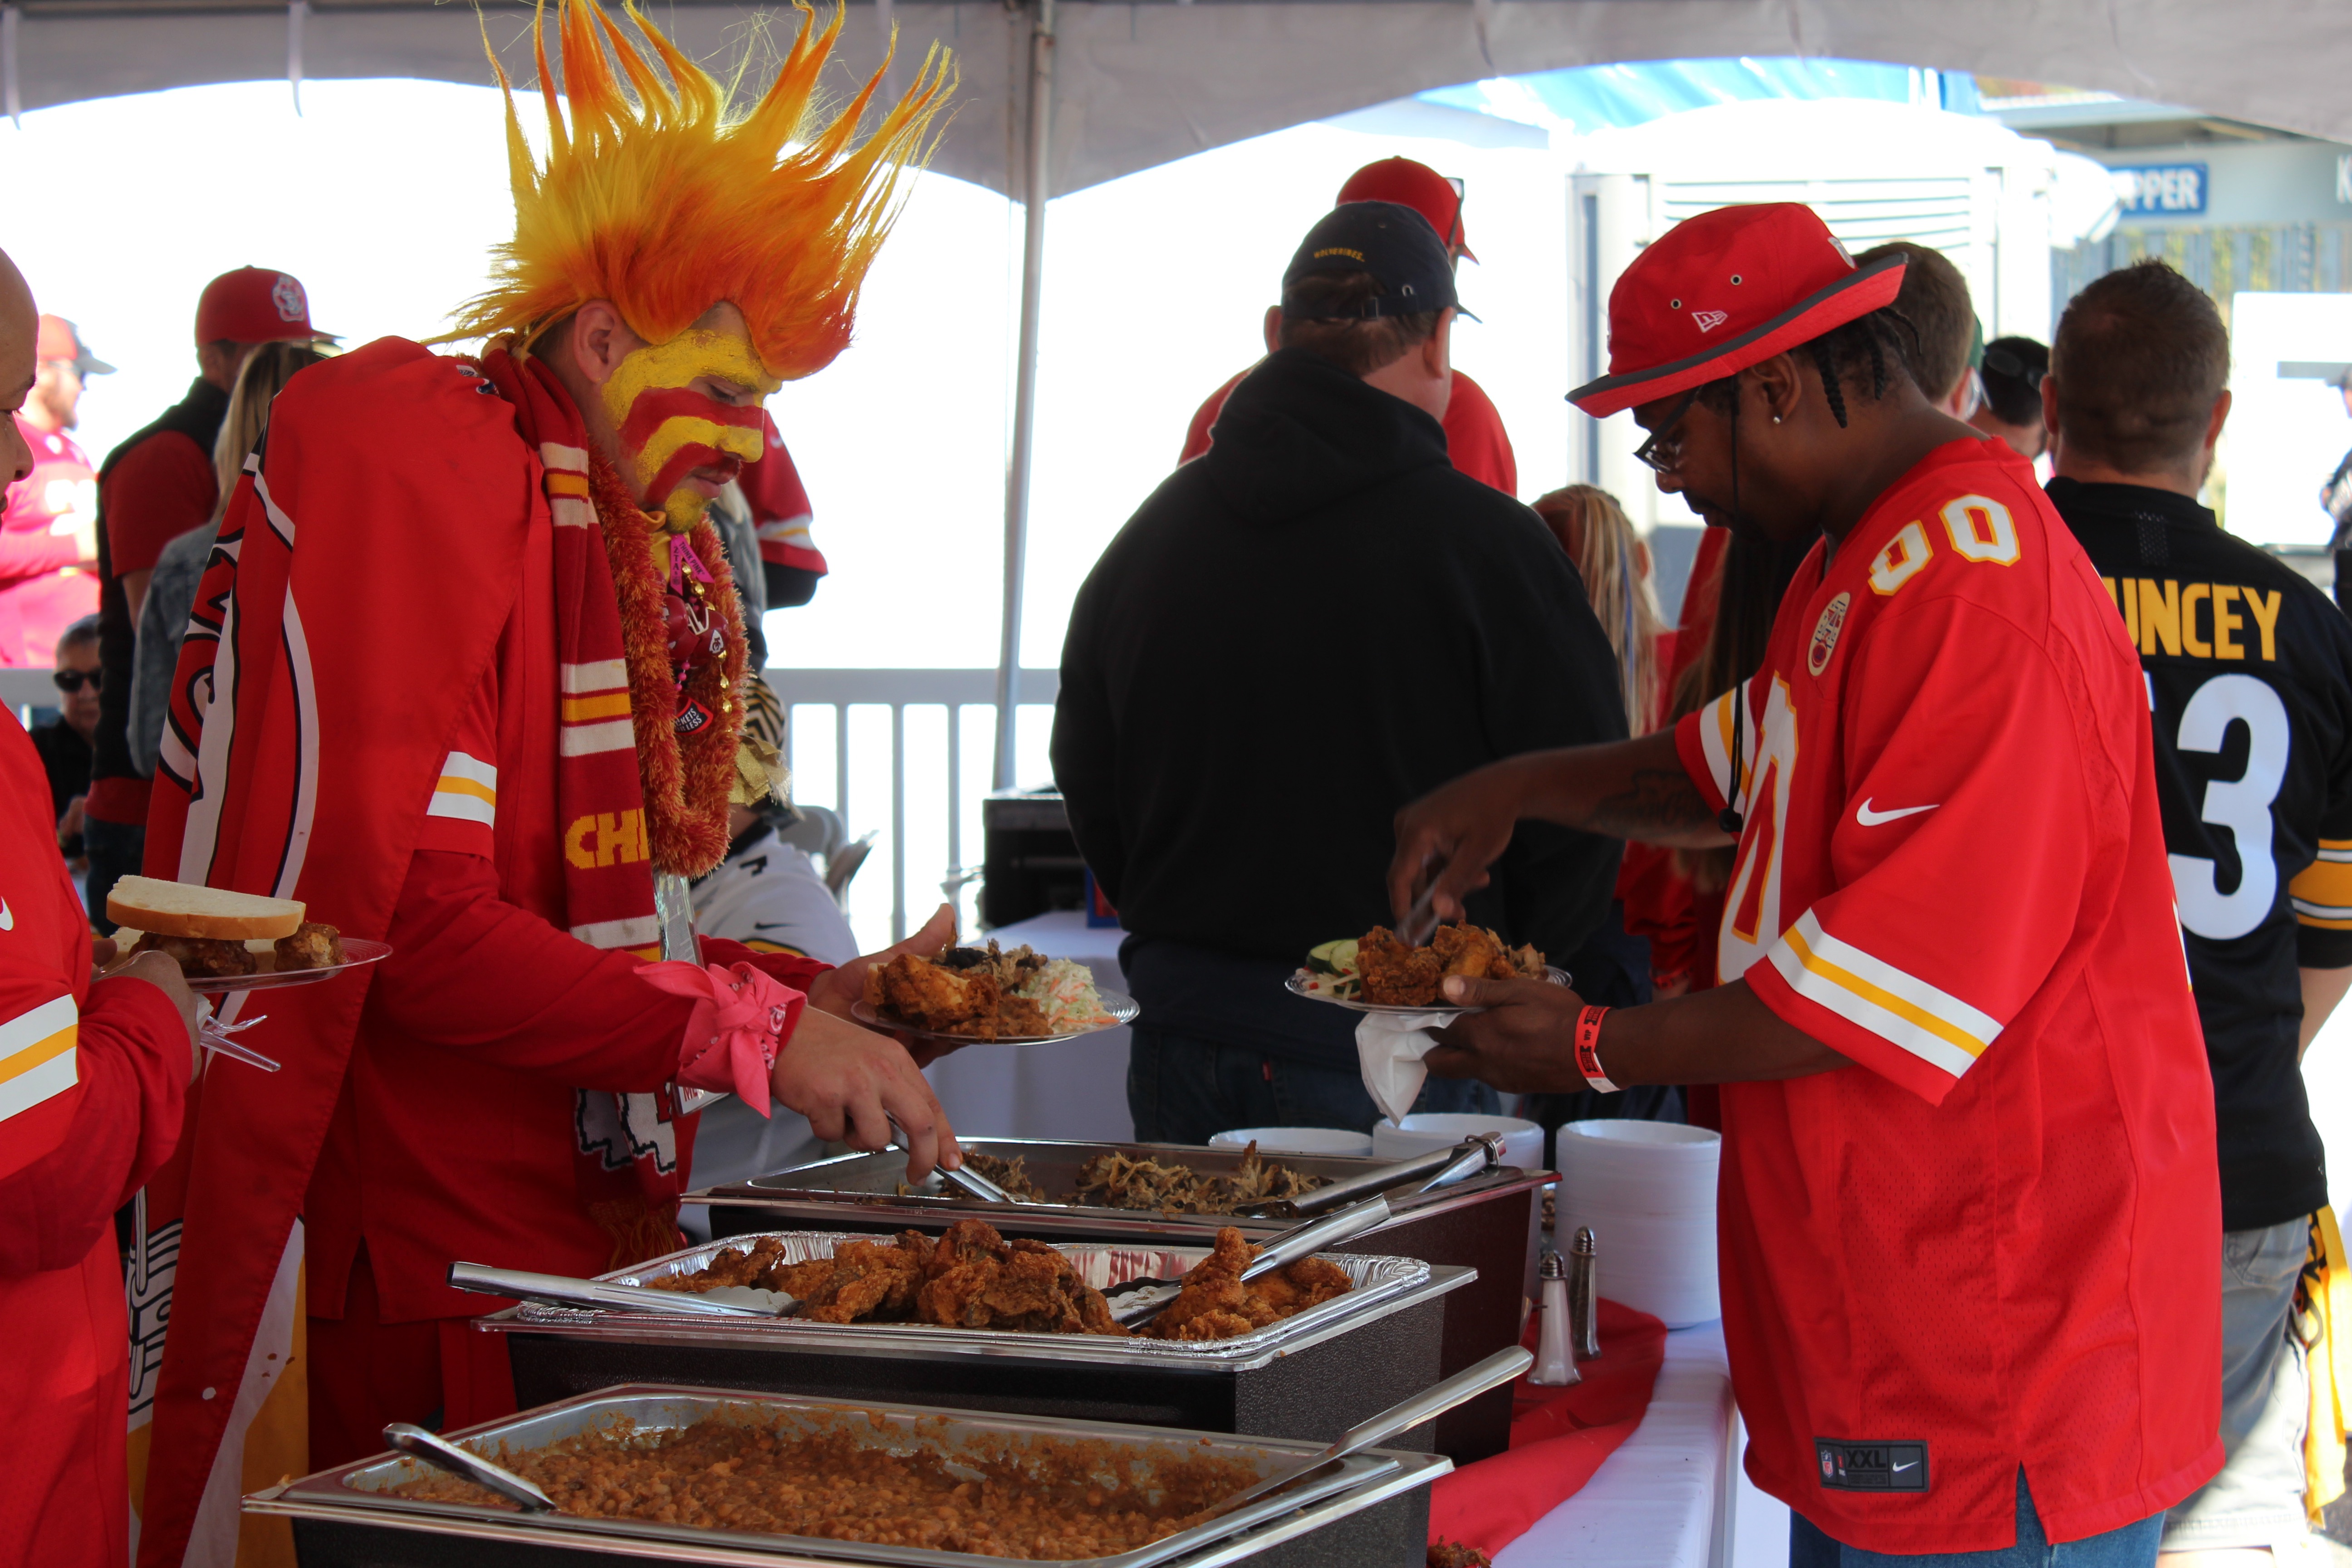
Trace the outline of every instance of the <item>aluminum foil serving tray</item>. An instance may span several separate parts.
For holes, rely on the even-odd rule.
[[[914,1568],[971,1568],[1039,1562],[924,1549],[564,1515],[527,1515],[494,1506],[399,1498],[389,1489],[433,1472],[404,1456],[387,1454],[266,1489],[243,1500],[248,1513],[290,1518],[302,1568],[396,1562],[467,1565],[604,1555],[772,1568],[880,1563]],[[640,1432],[679,1428],[713,1415],[808,1427],[845,1419],[868,1422],[875,1447],[902,1452],[921,1445],[985,1452],[1009,1436],[1081,1439],[1141,1452],[1166,1446],[1245,1458],[1264,1476],[1296,1465],[1316,1451],[1318,1444],[1036,1417],[969,1415],[904,1405],[834,1402],[793,1395],[636,1384],[598,1392],[448,1435],[484,1452],[541,1447],[625,1420]],[[1304,1563],[1418,1563],[1426,1538],[1426,1484],[1452,1468],[1442,1457],[1375,1449],[1350,1458],[1342,1473],[1310,1489],[1276,1497],[1125,1553],[1085,1560],[1080,1568],[1209,1568],[1265,1555]],[[1341,1546],[1337,1529],[1386,1503],[1373,1540],[1360,1530]],[[1330,1550],[1313,1552],[1310,1536],[1332,1533]]]
[[[1256,1241],[1290,1226],[1296,1221],[1230,1215],[1180,1214],[1062,1203],[990,1204],[945,1189],[936,1173],[909,1185],[902,1151],[840,1155],[743,1183],[709,1188],[688,1195],[686,1202],[712,1205],[714,1232],[765,1227],[783,1219],[826,1228],[937,1229],[969,1215],[987,1216],[1007,1234],[1046,1238],[1155,1238],[1207,1246],[1222,1226],[1234,1226]],[[965,1151],[1007,1159],[1022,1157],[1030,1180],[1051,1195],[1075,1192],[1079,1167],[1107,1152],[1187,1165],[1208,1174],[1228,1173],[1240,1166],[1243,1151],[1187,1145],[1007,1139],[961,1140]],[[1427,1195],[1399,1187],[1388,1194],[1396,1217],[1385,1230],[1538,1188],[1555,1178],[1550,1173],[1504,1168]],[[1365,1158],[1284,1154],[1267,1157],[1303,1173],[1335,1178],[1353,1175],[1389,1162]],[[1348,1245],[1354,1250],[1379,1252],[1376,1231]],[[760,1210],[755,1219],[740,1211]]]
[[[1190,1342],[876,1322],[826,1323],[795,1318],[692,1319],[666,1314],[571,1308],[527,1302],[476,1321],[481,1330],[646,1342],[920,1357],[1003,1357],[1140,1369],[1154,1367],[1230,1372],[1255,1370],[1377,1317],[1437,1296],[1469,1281],[1470,1271],[1407,1258],[1331,1255],[1329,1260],[1348,1270],[1355,1288],[1342,1295],[1252,1333],[1221,1341]],[[598,1277],[600,1280],[637,1285],[700,1270],[726,1247],[744,1248],[770,1235],[782,1244],[787,1263],[830,1256],[842,1241],[875,1239],[856,1233],[775,1231],[739,1235]],[[1097,1244],[1061,1244],[1080,1279],[1100,1289],[1133,1277],[1178,1277],[1208,1254],[1206,1247]]]

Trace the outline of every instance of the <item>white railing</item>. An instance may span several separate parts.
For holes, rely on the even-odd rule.
[[[910,911],[909,885],[938,886],[971,924],[964,867],[977,867],[982,856],[981,803],[991,774],[995,671],[988,668],[884,669],[770,668],[766,676],[793,713],[787,761],[793,770],[796,800],[835,809],[850,839],[877,830],[876,848],[848,892],[851,920],[867,951],[901,936],[931,908],[929,890]],[[1022,672],[1017,775],[1024,786],[1048,783],[1045,749],[1059,673],[1050,668]],[[23,719],[30,707],[56,707],[59,695],[46,669],[0,668],[0,698]]]

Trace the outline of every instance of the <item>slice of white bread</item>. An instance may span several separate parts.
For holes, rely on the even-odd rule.
[[[228,941],[278,938],[293,933],[305,919],[304,903],[141,877],[126,877],[115,884],[107,900],[108,917],[119,924],[162,936]]]

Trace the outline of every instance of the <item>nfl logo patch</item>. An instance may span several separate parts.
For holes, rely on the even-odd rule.
[[[1808,667],[1811,675],[1818,678],[1822,674],[1832,654],[1851,603],[1851,594],[1841,592],[1825,606],[1817,623],[1809,648]]]

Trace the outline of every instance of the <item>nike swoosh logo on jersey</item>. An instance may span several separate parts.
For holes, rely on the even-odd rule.
[[[13,913],[4,899],[0,899],[0,931],[13,931],[15,923]]]
[[[1855,816],[1858,823],[1865,826],[1875,826],[1939,808],[1939,803],[1879,812],[1873,810],[1871,800],[1867,799],[1858,806]]]
[[[1916,1466],[1919,1461],[1911,1461],[1898,1464],[1895,1464],[1890,1467],[1891,1473],[1900,1473]]]

